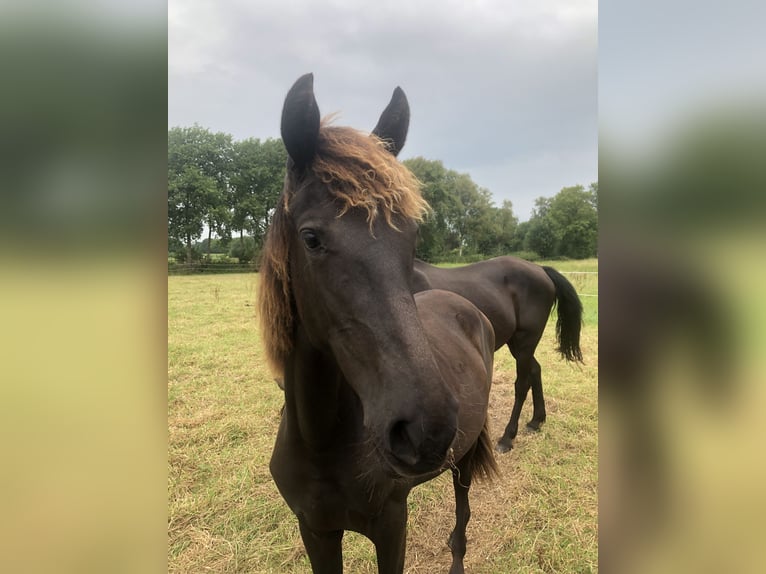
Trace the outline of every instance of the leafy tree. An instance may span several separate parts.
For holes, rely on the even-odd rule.
[[[253,237],[257,243],[261,245],[275,204],[283,187],[287,154],[281,139],[268,139],[262,142],[257,139],[248,139],[235,143],[234,166],[231,182],[233,192],[231,229],[240,232],[240,240],[246,232]]]
[[[229,251],[229,256],[238,259],[240,263],[246,263],[252,261],[255,255],[255,243],[252,237],[246,236],[237,238],[232,241]]]
[[[454,200],[451,196],[449,189],[448,173],[441,161],[427,160],[421,157],[416,157],[403,162],[421,182],[421,191],[423,196],[428,202],[432,209],[425,222],[420,226],[417,253],[423,260],[434,261],[450,249],[454,241],[449,227],[447,214]]]
[[[512,251],[520,249],[520,245],[516,246],[516,231],[519,224],[517,219],[513,213],[511,201],[505,200],[500,208],[491,207],[484,226],[477,230],[477,253],[483,254],[487,256],[494,256],[506,254]]]
[[[168,170],[173,173],[180,173],[186,167],[190,165],[196,166],[200,172],[215,179],[218,189],[228,192],[228,184],[231,173],[233,158],[233,142],[230,134],[212,132],[196,124],[186,128],[177,127],[171,128],[168,132]]]
[[[528,251],[532,251],[544,258],[549,258],[556,255],[557,237],[553,223],[548,217],[536,215],[530,219],[524,241],[524,249]]]
[[[212,203],[217,192],[216,181],[211,177],[204,174],[194,165],[186,165],[180,173],[168,173],[168,234],[171,242],[180,242],[186,249],[186,263],[193,263],[193,240],[200,236],[203,230],[203,223],[208,206]]]
[[[493,206],[490,191],[479,187],[467,174],[462,174],[445,168],[441,161],[427,160],[421,157],[405,160],[404,164],[421,180],[423,196],[432,207],[433,211],[421,227],[418,255],[427,260],[433,260],[454,251],[459,256],[469,253],[482,253],[486,249],[497,249],[497,237],[501,228],[507,228],[511,234],[510,226],[515,224],[510,204],[506,205],[502,214]]]
[[[527,250],[534,251],[544,258],[558,256],[573,258],[584,258],[596,255],[598,213],[597,212],[598,183],[596,181],[586,190],[580,185],[563,188],[554,198],[541,197],[536,200],[532,217],[524,230],[523,248]]]
[[[530,221],[525,221],[518,223],[515,229],[511,243],[509,251],[520,251],[525,249],[525,239],[528,231],[530,227]]]
[[[218,192],[208,205],[207,218],[208,235],[206,245],[207,249],[206,252],[209,259],[210,256],[213,230],[220,237],[227,239],[230,237],[229,225],[231,220],[231,212],[228,206],[227,196]]]
[[[207,238],[195,244],[195,246],[202,252],[220,254],[228,254],[229,248],[228,242],[222,239],[216,238],[209,240]]]
[[[457,237],[458,245],[458,255],[462,256],[464,252],[479,253],[479,245],[483,238],[485,241],[493,223],[493,207],[490,192],[474,183],[468,174],[454,174],[454,185],[455,199],[452,203],[452,209],[449,214],[450,223]]]
[[[538,197],[535,201],[535,206],[533,210],[532,219],[543,218],[547,217],[550,207],[552,200],[551,198],[543,197]]]
[[[590,201],[594,209],[598,214],[598,182],[592,182],[589,187],[590,197]]]
[[[280,139],[233,141],[229,134],[214,133],[195,124],[192,128],[173,128],[168,131],[168,252],[181,252],[183,259],[190,263],[203,249],[210,255],[214,248],[222,254],[229,247],[232,256],[248,262],[259,252],[285,177],[286,151]],[[598,182],[592,183],[587,191],[581,186],[565,187],[553,198],[537,198],[531,221],[519,223],[509,200],[496,208],[489,190],[479,187],[467,174],[448,169],[439,161],[416,157],[403,162],[420,180],[423,195],[433,209],[421,226],[417,255],[431,261],[450,255],[493,256],[524,249],[544,256],[586,257],[595,254],[598,204]],[[206,240],[193,244],[206,226],[208,231]],[[239,231],[239,242],[231,244],[232,233]],[[213,241],[213,232],[220,238]]]
[[[209,228],[208,240],[214,231],[221,236],[226,236],[230,214],[228,206],[230,189],[229,182],[231,175],[233,156],[233,144],[231,135],[223,133],[214,133],[195,124],[192,128],[175,127],[168,130],[169,230],[170,236],[181,231],[184,235],[176,237],[187,246],[187,260],[191,260],[190,238],[187,234],[192,233],[191,239],[196,239],[202,232],[204,223]],[[177,223],[170,226],[171,194],[175,201],[183,201],[184,223],[181,227]],[[179,219],[179,206],[174,208],[176,223]],[[196,192],[191,191],[194,186],[200,186]]]
[[[556,254],[562,256],[572,258],[584,258],[596,255],[597,227],[596,192],[590,190],[586,191],[581,185],[563,188],[551,201],[547,215],[554,227],[557,241]]]

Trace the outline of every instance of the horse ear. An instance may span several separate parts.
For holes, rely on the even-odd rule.
[[[390,102],[383,112],[377,124],[372,133],[386,142],[388,148],[394,156],[397,156],[403,147],[405,142],[408,130],[410,114],[408,102],[406,97],[403,91],[399,86],[394,91]]]
[[[286,96],[281,117],[281,135],[288,154],[297,169],[302,169],[310,165],[316,152],[317,143],[320,121],[320,115],[313,91],[313,74],[309,73],[302,76],[296,81]]]

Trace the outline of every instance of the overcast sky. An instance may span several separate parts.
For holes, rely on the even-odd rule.
[[[469,173],[476,183],[490,190],[497,205],[510,199],[520,220],[528,219],[537,196],[553,197],[562,187],[597,181],[597,0],[567,0],[389,0],[384,2],[287,0],[278,1],[226,0],[170,0],[168,6],[169,28],[169,81],[168,126],[190,126],[195,123],[212,130],[230,133],[235,139],[279,137],[279,121],[285,93],[300,75],[313,71],[315,92],[322,115],[340,111],[337,123],[371,131],[397,84],[406,92],[411,108],[410,133],[400,159],[417,156],[442,160],[447,168]]]

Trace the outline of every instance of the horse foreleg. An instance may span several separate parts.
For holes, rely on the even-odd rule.
[[[309,528],[302,519],[299,519],[300,533],[312,567],[313,574],[342,574],[343,570],[342,555],[342,543],[343,531],[321,532],[317,532]]]
[[[402,574],[404,569],[406,538],[407,506],[406,498],[402,501],[389,501],[384,508],[382,513],[376,518],[371,530],[369,537],[375,545],[379,574]]]
[[[541,374],[541,368],[538,362],[533,357],[530,376],[533,404],[533,418],[527,423],[527,427],[536,431],[540,429],[540,425],[546,420],[546,414],[545,403],[543,393]]]
[[[466,528],[471,515],[469,500],[468,496],[472,478],[471,467],[471,459],[475,450],[475,448],[465,456],[456,467],[452,469],[456,506],[456,525],[450,536],[448,543],[451,549],[453,559],[449,574],[464,574],[463,560],[466,552]]]

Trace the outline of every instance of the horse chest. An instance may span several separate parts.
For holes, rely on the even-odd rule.
[[[315,531],[354,530],[364,533],[370,520],[377,516],[395,489],[391,483],[377,484],[372,478],[364,476],[364,471],[357,458],[349,454],[347,449],[338,451],[330,450],[319,454],[300,446],[278,440],[271,461],[271,473],[283,497],[293,512]]]

